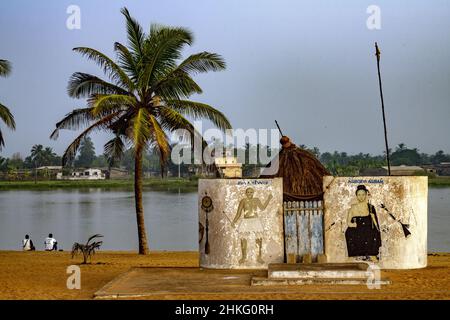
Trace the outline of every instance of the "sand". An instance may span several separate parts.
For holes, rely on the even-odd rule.
[[[198,252],[153,252],[146,256],[141,256],[133,252],[116,252],[100,251],[93,257],[92,264],[80,265],[81,257],[76,257],[72,260],[69,252],[34,252],[0,251],[0,299],[93,299],[95,293],[116,277],[126,272],[133,267],[198,267]],[[264,288],[252,287],[245,283],[240,285],[242,289],[234,288],[232,292],[227,292],[226,288],[221,292],[209,293],[196,289],[184,294],[175,293],[146,297],[152,299],[450,299],[450,253],[441,253],[428,255],[428,267],[424,269],[410,270],[383,271],[382,276],[390,279],[393,283],[378,290],[370,290],[363,286],[330,286],[310,285],[285,288],[281,287]],[[75,264],[81,267],[81,290],[68,290],[66,284],[68,275],[66,271],[67,267]],[[232,273],[237,271],[226,271]]]

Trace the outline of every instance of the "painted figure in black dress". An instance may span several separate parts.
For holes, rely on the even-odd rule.
[[[350,257],[361,257],[367,260],[379,260],[379,249],[381,246],[381,240],[380,229],[375,208],[374,206],[369,203],[368,198],[369,190],[363,185],[358,185],[356,192],[357,203],[352,205],[348,212],[347,219],[347,225],[348,227],[345,233],[348,255]]]

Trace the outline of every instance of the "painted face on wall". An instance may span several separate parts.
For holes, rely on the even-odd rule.
[[[248,199],[249,197],[249,199],[253,198],[254,192],[255,191],[251,188],[247,188],[245,192]]]
[[[356,192],[356,196],[359,202],[364,202],[367,198],[367,192],[364,190],[359,190]]]

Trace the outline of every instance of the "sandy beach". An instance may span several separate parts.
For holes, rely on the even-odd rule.
[[[67,266],[81,263],[81,257],[76,257],[72,260],[69,252],[36,252],[0,251],[0,299],[93,299],[95,293],[113,279],[134,267],[198,267],[198,252],[153,252],[146,256],[140,256],[133,252],[124,252],[100,251],[94,256],[92,264],[81,265],[81,281],[82,285],[80,290],[69,290],[66,286],[67,275],[66,272]],[[450,299],[450,253],[439,253],[428,255],[428,267],[424,269],[395,271],[391,270],[383,271],[382,276],[388,278],[392,281],[392,285],[384,286],[379,290],[371,290],[364,286],[334,286],[314,285],[264,288],[258,287],[251,287],[245,283],[241,284],[243,290],[234,287],[232,295],[225,288],[222,292],[213,294],[196,290],[190,295],[188,287],[184,294],[175,294],[156,295],[150,298],[157,299]],[[237,271],[225,271],[231,274]],[[242,291],[238,295],[235,291]]]

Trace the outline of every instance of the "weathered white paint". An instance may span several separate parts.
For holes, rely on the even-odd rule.
[[[271,278],[341,278],[365,278],[369,269],[369,264],[365,263],[355,263],[343,265],[341,264],[314,264],[293,264],[289,265],[281,264],[270,265],[268,271],[268,277]]]
[[[206,214],[201,205],[202,199],[207,194],[212,200],[214,209],[208,213],[209,227],[209,237],[210,253],[206,255],[205,250],[206,229],[201,236],[202,240],[199,244],[200,260],[200,267],[211,268],[252,269],[267,268],[269,263],[282,263],[284,259],[284,252],[282,182],[281,178],[273,179],[200,179],[198,194],[199,222],[206,228]],[[248,236],[247,253],[247,262],[239,264],[239,260],[242,258],[241,244],[240,240],[243,236],[237,226],[233,227],[231,223],[235,217],[240,201],[246,197],[245,190],[250,187],[254,189],[254,198],[258,198],[264,203],[271,193],[272,197],[265,210],[257,210],[258,216],[263,227],[262,256],[264,263],[259,263],[257,259],[258,253],[255,236]]]
[[[329,262],[337,263],[357,261],[358,258],[348,256],[345,234],[347,227],[347,212],[351,205],[357,201],[355,195],[356,187],[361,184],[367,187],[370,193],[369,201],[375,208],[380,226],[381,242],[379,266],[384,269],[403,269],[424,268],[427,264],[427,215],[428,177],[406,176],[398,177],[339,177],[325,176],[324,181],[324,202],[325,252]],[[411,235],[406,239],[400,223],[391,218],[384,209],[379,206],[383,203],[395,217],[403,223],[408,224]]]
[[[298,227],[297,219],[297,215],[298,211],[296,210],[299,202],[284,202],[284,219],[285,227],[284,225],[285,238],[285,242],[286,256],[289,256],[291,254],[295,255],[296,258],[298,254],[298,248],[297,225]]]
[[[377,280],[373,280],[367,277],[365,278],[275,278],[253,277],[251,281],[251,286],[287,286],[291,285],[295,286],[302,285],[365,285],[367,286],[369,282],[371,286],[378,287],[382,285],[388,285],[391,283],[390,280],[385,279]]]

